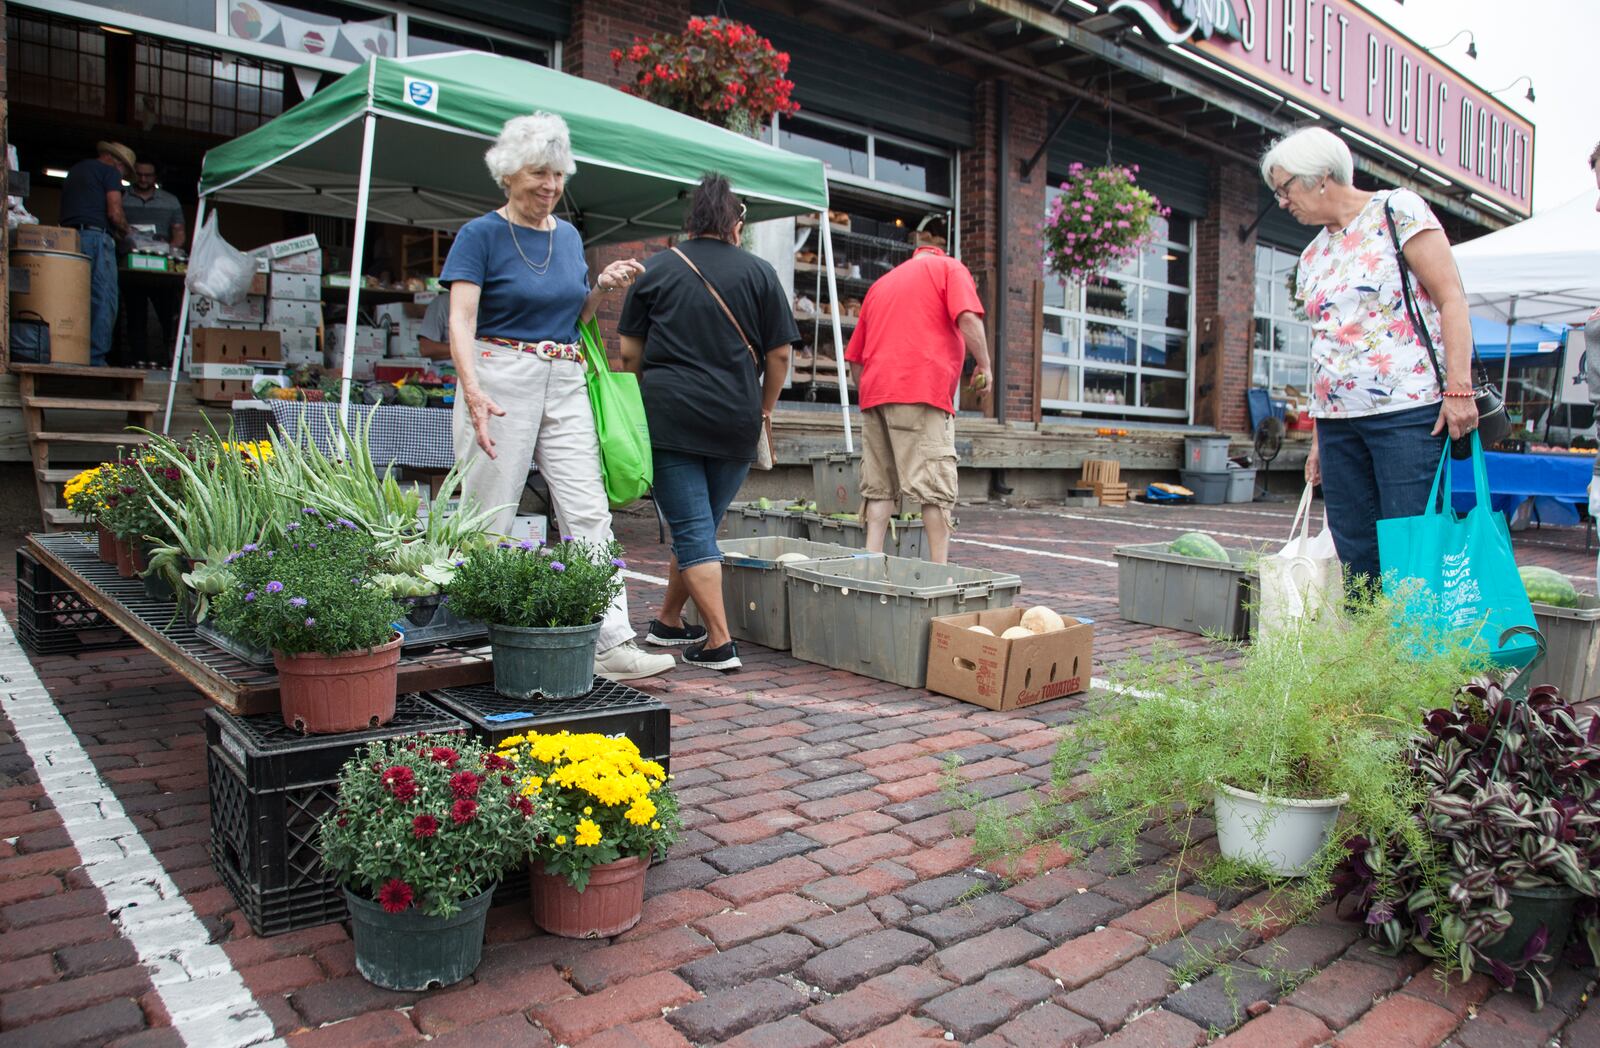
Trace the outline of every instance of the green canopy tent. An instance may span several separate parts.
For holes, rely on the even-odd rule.
[[[789,153],[600,84],[519,60],[472,51],[406,59],[374,58],[266,124],[205,154],[195,226],[221,201],[355,219],[343,363],[341,418],[347,417],[367,220],[449,231],[503,203],[503,195],[484,167],[483,152],[509,118],[539,110],[560,114],[568,124],[578,171],[568,182],[561,213],[578,228],[587,245],[657,237],[679,230],[687,193],[707,170],[723,173],[747,204],[750,221],[818,212],[830,298],[836,299],[825,171],[820,161]],[[847,450],[852,447],[845,373],[840,360],[840,396]],[[177,374],[189,306],[184,296],[172,374]],[[832,311],[835,345],[844,345],[837,309]],[[175,384],[169,386],[164,429],[170,425]]]

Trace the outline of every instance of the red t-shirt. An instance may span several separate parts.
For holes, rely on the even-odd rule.
[[[951,413],[962,370],[966,346],[955,321],[963,311],[984,315],[972,277],[966,267],[935,247],[917,248],[912,257],[875,282],[866,294],[845,358],[860,367],[858,403],[863,410],[883,404],[926,404]]]

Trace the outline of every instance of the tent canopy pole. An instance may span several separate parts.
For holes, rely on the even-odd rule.
[[[1516,321],[1517,302],[1518,296],[1512,295],[1510,301],[1509,310],[1506,328],[1506,340],[1501,391],[1503,397],[1509,394],[1509,375],[1511,360],[1513,336],[1513,331]]]
[[[182,352],[183,341],[186,335],[190,300],[185,279],[177,322],[162,429],[162,435],[169,435]],[[204,221],[208,197],[202,194],[198,196],[195,224],[195,231],[198,236]]]
[[[353,357],[356,334],[368,213],[376,118],[370,108],[364,119],[357,204],[353,236],[351,266],[342,354],[342,367],[338,445],[340,457],[345,455],[344,433],[347,429],[353,370]]]
[[[843,422],[846,453],[854,452],[849,409],[848,378],[848,365],[845,359],[846,344],[843,338],[839,310],[839,299],[837,290],[829,213],[825,208],[820,214],[819,228],[824,259],[824,268],[830,303],[832,307],[830,315],[835,348],[840,402]]]

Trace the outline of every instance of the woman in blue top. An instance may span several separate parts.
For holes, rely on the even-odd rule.
[[[598,445],[587,394],[579,324],[591,317],[605,293],[629,286],[644,267],[633,258],[610,263],[590,286],[581,237],[575,227],[553,214],[574,166],[567,126],[559,116],[538,113],[509,120],[485,158],[490,172],[506,193],[507,205],[467,223],[457,234],[440,277],[450,290],[449,343],[459,382],[453,418],[454,449],[458,462],[483,451],[463,482],[463,494],[483,506],[502,506],[490,528],[504,533],[510,526],[532,462],[548,482],[560,533],[599,543],[613,540],[610,512],[602,481]],[[624,591],[604,616],[597,642],[596,673],[613,680],[630,680],[662,673],[676,665],[672,656],[648,654],[636,646]]]

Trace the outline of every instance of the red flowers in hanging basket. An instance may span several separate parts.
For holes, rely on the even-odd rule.
[[[655,34],[648,39],[637,37],[629,49],[612,49],[610,56],[619,73],[626,64],[634,66],[633,81],[622,89],[654,103],[742,133],[755,133],[776,114],[790,115],[800,109],[791,97],[794,83],[786,77],[790,59],[788,53],[776,51],[772,43],[747,24],[715,17],[690,17],[682,34]]]

